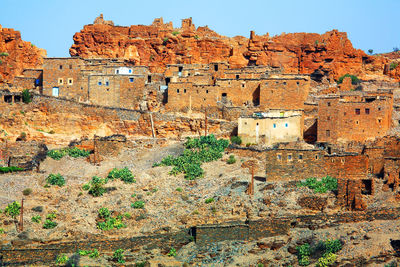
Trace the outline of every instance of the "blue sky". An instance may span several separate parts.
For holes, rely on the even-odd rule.
[[[220,34],[232,37],[238,35],[249,37],[250,30],[254,30],[257,34],[261,35],[268,32],[272,35],[295,32],[311,32],[322,33],[334,29],[347,32],[354,47],[365,50],[372,49],[377,53],[391,52],[395,46],[400,48],[400,22],[398,15],[400,8],[400,0],[335,0],[331,1],[317,0],[305,0],[301,1],[291,0],[254,0],[250,1],[236,0],[227,1],[223,0],[199,0],[195,1],[161,0],[132,0],[128,1],[110,0],[70,0],[66,1],[56,0],[1,0],[1,10],[0,23],[3,27],[15,29],[21,31],[23,39],[47,50],[49,57],[60,57],[69,56],[68,51],[73,42],[72,38],[75,32],[80,31],[85,24],[90,24],[102,12],[106,20],[113,20],[115,24],[124,26],[140,24],[148,25],[157,17],[163,17],[165,22],[172,21],[175,27],[180,27],[181,19],[191,17],[196,26],[208,26]]]

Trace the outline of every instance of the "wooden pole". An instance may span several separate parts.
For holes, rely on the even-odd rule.
[[[205,109],[205,136],[207,136],[207,122],[208,124],[207,115],[207,106]]]
[[[153,120],[152,113],[150,113],[150,118],[152,133],[152,137],[155,138],[154,121],[153,123]]]
[[[251,180],[251,195],[254,195],[254,165],[252,165],[251,174],[252,175]]]
[[[94,149],[93,154],[94,156],[93,157],[94,165],[96,165],[96,135],[94,135],[94,141],[93,139]]]
[[[24,200],[22,197],[21,206],[21,211],[20,216],[19,229],[21,233],[23,230],[23,216],[24,204]]]

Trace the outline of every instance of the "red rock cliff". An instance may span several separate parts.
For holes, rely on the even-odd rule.
[[[46,50],[38,48],[29,42],[22,40],[20,32],[9,28],[3,28],[0,24],[0,83],[5,82],[12,82],[15,76],[21,74],[24,68],[40,68],[43,62],[43,59],[46,55]]]
[[[156,19],[150,26],[138,25],[127,27],[113,26],[112,22],[104,23],[102,17],[98,17],[93,25],[84,25],[84,29],[74,35],[74,43],[70,49],[71,56],[80,56],[84,58],[109,57],[118,57],[134,62],[138,65],[149,65],[153,71],[162,70],[166,64],[187,63],[206,63],[222,61],[230,63],[232,67],[241,67],[254,64],[259,65],[269,65],[275,67],[282,67],[286,73],[311,73],[318,69],[322,72],[330,75],[335,78],[347,73],[355,74],[361,77],[371,74],[382,75],[386,61],[384,57],[369,56],[361,50],[354,49],[346,33],[334,30],[321,35],[313,33],[301,33],[283,34],[272,38],[268,35],[258,36],[251,32],[250,39],[239,36],[230,38],[219,35],[207,27],[200,27],[196,28],[190,19],[183,19],[181,28],[173,28],[172,23],[164,24],[162,19]]]

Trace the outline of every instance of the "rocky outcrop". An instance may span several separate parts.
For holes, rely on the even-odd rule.
[[[162,18],[154,20],[153,25],[135,25],[127,27],[113,26],[112,22],[105,23],[102,15],[91,25],[87,25],[79,32],[74,35],[74,43],[70,49],[71,56],[80,56],[84,58],[96,58],[100,57],[121,58],[133,62],[138,65],[147,65],[151,67],[152,71],[163,70],[166,64],[186,64],[220,62],[228,62],[234,69],[250,65],[266,65],[278,68],[283,68],[285,73],[302,73],[311,74],[316,72],[336,79],[340,76],[349,73],[368,78],[368,75],[382,75],[388,59],[381,56],[369,56],[361,50],[353,48],[352,44],[348,38],[346,33],[333,30],[322,35],[314,33],[292,33],[271,37],[267,34],[259,37],[252,31],[249,39],[241,36],[231,38],[220,35],[206,27],[200,27],[196,28],[191,19],[183,19],[181,28],[173,28],[172,23],[164,23]]]
[[[20,32],[13,29],[7,28],[3,28],[0,24],[0,83],[7,82],[12,82],[15,76],[20,75],[25,68],[33,68],[42,67],[43,59],[46,55],[46,51],[37,47],[29,42],[22,40]]]

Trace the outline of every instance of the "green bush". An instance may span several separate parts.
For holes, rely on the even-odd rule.
[[[22,192],[24,196],[27,196],[31,194],[32,193],[32,189],[31,188],[27,188],[22,191]]]
[[[135,209],[143,209],[145,205],[144,201],[136,201],[130,205],[132,206],[131,207]]]
[[[317,262],[316,267],[325,267],[332,266],[335,262],[337,257],[336,254],[332,253],[333,252],[329,252],[325,254],[324,253],[323,257],[319,258]]]
[[[0,234],[4,234],[5,232],[6,231],[2,228],[0,228]]]
[[[46,219],[51,220],[56,219],[57,215],[55,212],[53,212],[49,213],[46,217]]]
[[[297,246],[296,248],[298,255],[298,261],[300,266],[306,266],[310,264],[310,260],[309,258],[311,254],[311,248],[309,244],[307,243],[304,244],[300,246]]]
[[[2,52],[1,51],[0,56],[6,57],[4,56],[9,56],[9,53],[7,52]]]
[[[88,193],[95,197],[102,196],[106,191],[106,189],[102,186],[107,183],[107,180],[96,176],[93,176],[91,181],[90,183],[90,187]]]
[[[90,189],[90,185],[88,184],[84,184],[82,187],[82,189],[86,191]]]
[[[126,183],[135,183],[136,181],[132,173],[127,167],[120,169],[115,168],[112,170],[110,172],[107,177],[108,178],[112,180],[115,179],[119,179],[125,182]]]
[[[43,228],[46,229],[51,229],[56,227],[57,225],[57,223],[52,221],[48,219],[46,219],[43,225]]]
[[[25,169],[13,166],[9,166],[11,167],[0,167],[0,173],[6,173],[13,172],[22,171]]]
[[[234,144],[240,145],[242,144],[242,140],[240,136],[231,136],[230,139],[231,143]]]
[[[118,262],[119,263],[125,263],[125,259],[124,252],[126,252],[122,249],[117,249],[113,254],[112,258],[113,260]]]
[[[61,254],[57,256],[56,263],[59,265],[63,265],[67,263],[69,259],[68,256],[65,255],[65,254]]]
[[[176,36],[177,35],[181,33],[177,31],[174,31],[173,30],[172,35]]]
[[[69,156],[75,158],[83,157],[87,157],[89,156],[91,152],[89,151],[83,150],[85,149],[80,149],[76,147],[71,147],[73,148],[67,148],[67,150],[66,150]]]
[[[15,201],[14,201],[5,208],[4,212],[8,215],[15,219],[20,213],[21,206],[19,202]]]
[[[33,216],[32,216],[31,220],[33,221],[31,222],[40,223],[41,221],[41,216],[37,215]]]
[[[390,70],[394,70],[399,64],[398,62],[392,62],[390,65]]]
[[[29,90],[27,89],[26,89],[22,91],[22,101],[27,104],[31,102],[32,102],[32,96]]]
[[[234,155],[230,155],[228,160],[227,161],[228,164],[232,164],[236,163],[236,159],[235,159]]]
[[[337,80],[337,84],[341,84],[343,82],[344,78],[349,77],[351,78],[353,86],[354,85],[360,84],[359,83],[360,81],[357,76],[348,74],[346,74],[344,75],[338,78],[340,79]]]
[[[205,201],[206,205],[207,204],[214,202],[214,198],[207,198]]]
[[[111,212],[107,209],[109,208],[100,208],[98,212],[99,219],[100,218],[109,218],[111,216]]]
[[[180,187],[179,187],[175,189],[177,190],[175,191],[181,192],[184,190]]]
[[[342,244],[340,240],[339,239],[333,240],[329,240],[329,239],[324,242],[324,245],[326,253],[335,253],[341,250],[342,248]]]
[[[49,150],[47,153],[48,156],[56,160],[60,160],[62,158],[67,154],[65,150],[59,149],[61,150],[54,149],[56,150]]]
[[[65,180],[63,176],[61,174],[57,173],[58,174],[51,174],[46,178],[46,182],[51,185],[56,185],[61,187],[61,186],[65,185]]]
[[[90,155],[91,151],[87,151],[83,149],[80,149],[76,147],[71,147],[73,148],[68,148],[49,150],[47,153],[48,156],[56,160],[60,160],[62,158],[66,155],[68,155],[71,157],[76,158],[83,157],[87,157]],[[54,134],[54,131],[50,131],[49,133],[53,132]]]
[[[98,258],[100,255],[99,251],[96,249],[91,250],[93,251],[89,250],[79,250],[78,253],[80,256],[89,256],[91,258]]]
[[[171,248],[168,254],[166,255],[170,257],[175,257],[177,255],[176,250],[175,248]]]
[[[152,166],[173,166],[172,170],[168,173],[171,175],[176,175],[180,173],[184,173],[186,179],[191,180],[202,177],[204,175],[204,171],[201,167],[202,162],[210,162],[222,158],[222,153],[229,146],[229,141],[223,139],[217,140],[212,134],[207,136],[203,136],[199,138],[188,138],[184,145],[185,147],[183,154],[177,157],[169,156],[165,157],[160,163],[156,163]]]
[[[297,185],[298,187],[302,187],[304,186],[309,188],[313,190],[314,192],[319,193],[326,193],[326,192],[331,190],[332,191],[337,190],[337,179],[329,176],[325,176],[320,180],[315,179],[317,178],[309,178],[304,181],[298,183]]]

